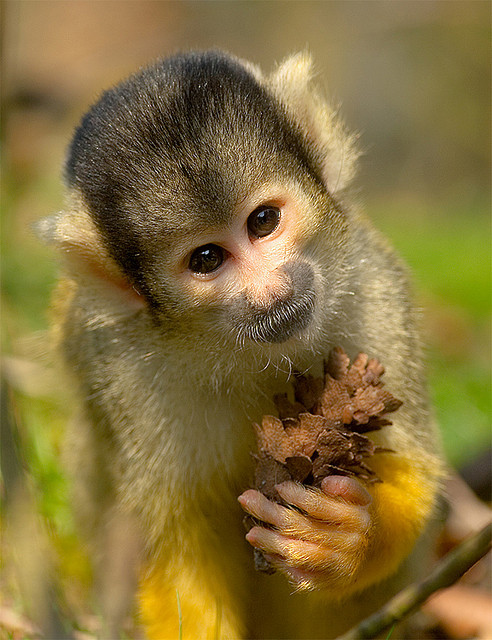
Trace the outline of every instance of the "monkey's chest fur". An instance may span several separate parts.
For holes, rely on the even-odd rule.
[[[164,348],[140,343],[130,354],[123,348],[128,342],[123,336],[134,331],[134,327],[120,325],[116,332],[114,327],[100,327],[92,333],[92,340],[105,342],[106,350],[97,366],[87,370],[98,372],[89,381],[90,386],[89,403],[97,415],[110,405],[114,412],[111,419],[96,415],[97,422],[107,429],[110,450],[109,463],[113,468],[117,498],[122,507],[135,513],[144,524],[147,552],[151,554],[174,529],[176,537],[188,521],[183,515],[185,509],[214,528],[217,522],[235,520],[235,525],[243,538],[242,520],[243,514],[237,502],[237,496],[253,484],[255,438],[252,423],[260,421],[263,414],[276,414],[273,394],[288,391],[291,386],[288,373],[280,371],[273,366],[262,371],[249,372],[246,364],[219,381],[213,378],[213,364],[203,365],[199,371],[183,357],[175,358]],[[94,352],[93,348],[79,348],[77,353]],[[111,354],[107,353],[108,343],[112,345]],[[108,334],[113,335],[113,342],[108,341]]]

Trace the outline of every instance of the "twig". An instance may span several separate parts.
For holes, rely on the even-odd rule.
[[[474,564],[488,552],[491,546],[492,534],[492,522],[445,556],[428,577],[422,581],[411,585],[403,590],[393,598],[377,612],[364,620],[355,627],[343,635],[339,636],[338,640],[369,640],[392,626],[418,607],[431,595],[438,590],[450,586],[455,582]]]

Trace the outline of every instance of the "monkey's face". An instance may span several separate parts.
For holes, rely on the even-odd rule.
[[[299,237],[304,215],[295,199],[284,194],[267,198],[261,193],[240,205],[228,226],[214,229],[197,229],[196,234],[177,243],[173,275],[182,293],[182,301],[203,321],[207,319],[213,326],[206,329],[232,335],[240,345],[248,341],[260,343],[282,343],[292,337],[297,336],[311,324],[316,304],[315,276],[312,264],[307,261],[300,250]]]
[[[158,323],[161,316],[167,328],[171,325],[179,332],[184,330],[201,341],[228,343],[234,348],[255,344],[259,346],[290,343],[314,341],[329,304],[325,291],[327,278],[335,277],[343,233],[342,218],[321,194],[314,197],[299,186],[282,186],[272,183],[241,199],[224,222],[213,224],[195,219],[192,232],[176,230],[167,236],[169,243],[165,252],[159,251],[160,240],[155,239],[152,263],[152,277],[148,279],[151,297],[155,302],[153,311]],[[327,218],[332,218],[329,231],[326,224]]]

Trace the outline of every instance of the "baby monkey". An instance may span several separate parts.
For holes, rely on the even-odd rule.
[[[427,542],[424,534],[433,510],[441,467],[425,386],[419,337],[404,266],[367,220],[346,199],[357,156],[353,140],[312,85],[309,56],[293,55],[268,76],[253,65],[216,51],[180,55],[152,64],[103,94],[77,127],[66,161],[67,204],[64,212],[40,224],[44,237],[60,249],[66,271],[56,296],[57,337],[64,360],[76,380],[81,399],[80,417],[72,425],[69,444],[77,510],[85,528],[103,551],[102,574],[137,566],[136,590],[140,619],[150,640],[182,638],[330,638],[346,630],[419,573]],[[353,358],[360,350],[385,364],[387,389],[404,402],[392,425],[373,436],[376,443],[393,451],[376,455],[373,467],[383,482],[365,486],[352,477],[330,476],[316,490],[290,481],[277,486],[283,503],[274,503],[252,488],[255,444],[252,423],[275,411],[273,395],[290,391],[294,371],[319,375],[328,352],[339,345]],[[125,613],[127,594],[105,596],[108,635],[113,634]],[[277,570],[273,576],[255,572],[251,546],[261,549]],[[260,523],[244,535],[244,510]]]

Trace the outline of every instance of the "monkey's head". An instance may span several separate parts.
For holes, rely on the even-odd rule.
[[[65,176],[72,196],[72,210],[51,224],[50,233],[78,260],[82,287],[88,276],[118,290],[132,312],[150,313],[156,327],[169,335],[188,332],[191,339],[210,341],[212,335],[232,345],[270,345],[311,340],[336,298],[343,271],[346,219],[336,197],[351,176],[354,154],[351,143],[331,113],[309,86],[309,58],[302,55],[288,59],[270,77],[263,77],[257,68],[218,52],[184,54],[153,64],[102,95],[81,121],[70,146]]]

